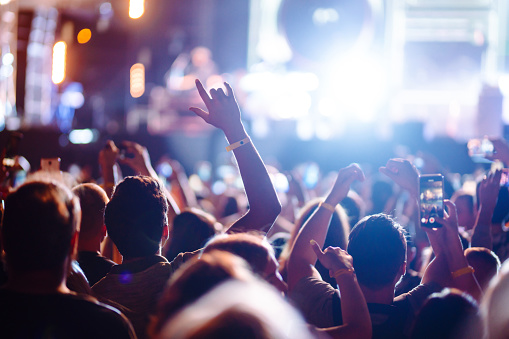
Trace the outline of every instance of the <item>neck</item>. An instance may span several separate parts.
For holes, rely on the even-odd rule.
[[[123,264],[128,263],[130,263],[145,259],[145,258],[155,256],[160,256],[161,254],[161,250],[160,248],[157,252],[152,255],[140,257],[129,257],[123,256],[122,258],[122,262]]]
[[[367,303],[387,304],[388,305],[392,304],[394,299],[394,285],[390,285],[376,290],[369,288],[361,284],[359,284],[363,293]]]
[[[17,292],[33,294],[43,294],[70,293],[69,289],[66,286],[66,279],[65,270],[61,269],[62,270],[48,270],[21,272],[15,272],[9,271],[9,276],[8,281],[4,286],[4,288]]]

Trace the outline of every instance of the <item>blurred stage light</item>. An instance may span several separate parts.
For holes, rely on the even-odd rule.
[[[355,113],[354,117],[363,122],[369,122],[374,120],[376,111],[381,104],[385,96],[386,84],[385,72],[380,63],[373,59],[355,55],[352,55],[339,61],[336,65],[331,68],[331,77],[329,80],[326,97],[334,98],[340,105],[341,109],[350,112]]]
[[[129,5],[129,17],[133,19],[137,19],[141,17],[144,13],[145,8],[144,7],[144,0],[130,0]]]
[[[61,104],[74,109],[78,109],[82,107],[85,101],[83,93],[83,87],[80,83],[74,82],[66,87],[61,96]]]
[[[74,129],[76,130],[72,130],[69,134],[69,141],[74,144],[88,144],[93,142],[97,140],[98,138],[98,131],[94,129]]]
[[[84,44],[91,40],[92,34],[90,29],[85,28],[85,29],[80,30],[80,31],[77,36],[77,40],[80,44]]]
[[[14,55],[11,53],[6,53],[2,58],[2,64],[5,65],[12,65],[14,61]]]
[[[112,11],[112,6],[110,2],[105,2],[101,4],[99,8],[100,15],[110,15]]]
[[[132,66],[130,70],[130,92],[133,98],[139,98],[144,94],[145,90],[145,68],[143,64],[137,63]]]
[[[505,97],[509,98],[509,74],[504,74],[499,77],[499,83],[498,83],[500,90]]]
[[[10,3],[12,1],[10,0],[0,0],[0,5],[5,5]]]
[[[53,50],[52,71],[52,80],[54,84],[59,84],[63,82],[65,78],[66,74],[66,58],[67,46],[65,42],[61,41],[54,44]]]

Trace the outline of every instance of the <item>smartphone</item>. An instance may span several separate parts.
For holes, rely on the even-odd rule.
[[[60,163],[61,159],[59,158],[42,158],[41,161],[41,170],[47,172],[60,172]]]
[[[437,217],[443,218],[444,212],[443,214],[444,205],[443,201],[444,193],[444,177],[440,174],[435,174],[431,175],[421,175],[419,180],[420,212],[421,227],[436,228],[443,226],[437,222]]]
[[[494,146],[492,142],[487,138],[480,139],[470,139],[467,144],[468,152],[470,157],[474,160],[482,160],[486,161],[486,157],[492,156],[494,153]]]

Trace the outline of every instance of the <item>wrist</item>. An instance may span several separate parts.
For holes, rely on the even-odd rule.
[[[242,123],[240,121],[239,124],[234,125],[227,128],[224,128],[223,131],[227,139],[230,144],[237,142],[247,137],[248,137],[248,135]]]

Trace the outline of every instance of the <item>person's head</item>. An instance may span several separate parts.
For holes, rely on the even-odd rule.
[[[434,338],[439,339],[482,338],[482,324],[478,306],[474,299],[469,295],[458,290],[445,289],[440,293],[434,293],[427,300],[417,316],[412,332],[411,339],[417,339]]]
[[[254,278],[250,268],[245,260],[237,256],[225,251],[212,251],[202,255],[199,259],[195,258],[181,267],[172,277],[159,301],[157,312],[151,327],[150,331],[154,334],[158,333],[161,329],[165,322],[186,306],[197,300],[222,282],[231,279],[236,279],[246,281]]]
[[[474,274],[479,284],[484,291],[486,289],[488,284],[493,277],[497,275],[501,265],[500,261],[497,255],[493,252],[483,247],[474,247],[470,248],[467,248],[464,252],[466,258],[470,266],[474,267]]]
[[[186,252],[191,252],[202,248],[209,239],[216,234],[221,227],[217,227],[217,222],[213,216],[200,210],[192,208],[182,212],[174,218],[170,231],[169,244],[167,245],[166,256],[169,261],[173,260],[179,253]]]
[[[121,254],[126,258],[132,258],[148,256],[158,253],[163,235],[167,236],[168,228],[168,203],[159,181],[147,176],[133,176],[126,178],[116,186],[112,196],[105,210],[105,223],[109,235]]]
[[[9,272],[21,272],[44,271],[62,272],[66,267],[68,259],[74,255],[80,220],[80,209],[78,199],[66,188],[60,184],[49,182],[31,182],[21,186],[7,197],[1,232],[1,238],[5,254],[5,260]]]
[[[79,241],[79,247],[82,247],[86,243],[94,242],[94,245],[100,245],[106,234],[106,229],[104,223],[104,210],[109,200],[104,190],[98,185],[90,183],[81,184],[73,188],[72,191],[79,199],[82,212]]]
[[[459,226],[463,226],[467,229],[472,229],[475,223],[477,214],[475,199],[473,195],[466,193],[462,191],[458,191],[452,196],[451,200],[456,206],[458,218],[458,222]]]
[[[211,239],[204,248],[203,252],[207,253],[213,250],[219,250],[229,252],[239,256],[247,261],[250,265],[253,271],[275,287],[284,293],[287,289],[286,284],[282,281],[282,277],[278,271],[278,264],[275,258],[273,249],[263,236],[249,233],[238,233],[236,234],[227,234],[219,235]]]
[[[361,219],[354,227],[350,233],[347,251],[353,258],[353,264],[359,284],[374,290],[377,290],[388,286],[395,285],[401,276],[405,271],[406,249],[406,241],[403,228],[390,217],[384,214],[375,214]]]
[[[491,339],[504,339],[508,338],[509,328],[509,314],[507,311],[507,300],[509,300],[509,260],[506,260],[502,266],[499,275],[492,279],[482,301],[481,308],[483,318],[487,337]]]
[[[258,281],[250,281],[228,280],[217,286],[198,300],[185,308],[166,323],[161,332],[156,338],[189,339],[216,338],[274,339],[279,338],[306,339],[313,338],[300,314],[279,295],[265,283]]]

